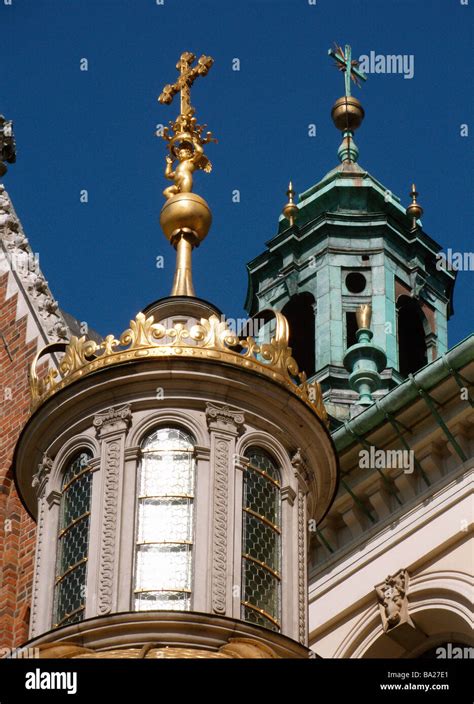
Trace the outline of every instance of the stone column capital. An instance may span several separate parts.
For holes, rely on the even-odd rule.
[[[43,455],[42,461],[39,463],[37,471],[33,476],[32,481],[32,486],[36,491],[37,499],[41,498],[44,494],[45,490],[53,464],[52,460],[45,452]]]
[[[130,425],[132,418],[132,412],[129,404],[125,404],[121,406],[111,407],[94,415],[93,424],[96,429],[97,434],[100,438],[117,433],[123,433],[127,431]]]
[[[231,409],[228,405],[217,406],[208,402],[206,405],[206,419],[209,430],[213,431],[217,431],[233,435],[237,435],[243,426],[245,418],[242,411]]]

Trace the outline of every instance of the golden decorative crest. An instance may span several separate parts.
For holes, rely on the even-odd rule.
[[[53,343],[39,351],[32,362],[30,373],[30,385],[33,410],[53,394],[78,379],[96,370],[135,359],[141,360],[175,356],[210,359],[233,364],[270,378],[283,385],[302,400],[326,423],[327,419],[320,387],[317,382],[308,383],[305,373],[300,371],[288,345],[289,329],[287,320],[279,311],[273,311],[276,319],[275,334],[270,343],[259,343],[252,337],[241,339],[231,331],[226,322],[213,315],[189,326],[179,323],[169,329],[140,312],[118,339],[108,334],[100,344],[86,338],[73,336],[69,343]],[[38,374],[38,364],[48,354],[63,352],[57,371],[52,367],[44,377]]]

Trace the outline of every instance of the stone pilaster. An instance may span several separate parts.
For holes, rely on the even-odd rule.
[[[129,404],[111,408],[97,414],[93,421],[101,446],[101,459],[100,472],[96,475],[100,485],[100,510],[92,512],[90,539],[88,587],[91,583],[95,586],[92,593],[96,596],[92,603],[86,601],[86,617],[94,615],[104,615],[117,610],[119,565],[117,539],[121,532],[122,514],[121,507],[122,499],[125,440],[132,416]]]
[[[41,598],[45,592],[50,593],[50,590],[43,590],[43,594],[40,596],[40,587],[45,569],[44,561],[42,561],[43,547],[45,540],[45,522],[48,508],[47,491],[49,477],[53,463],[51,459],[48,455],[44,454],[41,462],[38,466],[37,472],[33,475],[32,486],[36,491],[38,502],[38,513],[36,547],[31,606],[30,631],[30,635],[35,636],[43,630],[38,624],[39,614],[50,611],[45,604],[41,603]]]
[[[308,607],[307,558],[308,553],[307,514],[307,502],[306,498],[308,491],[307,476],[307,472],[303,458],[300,450],[298,449],[291,461],[298,484],[297,494],[293,500],[296,504],[297,540],[297,582],[298,604],[298,633],[293,636],[306,646],[308,637],[308,629],[307,625],[308,617]]]
[[[211,548],[212,552],[211,585],[211,609],[213,613],[232,616],[233,568],[233,536],[235,509],[234,488],[234,467],[235,441],[244,422],[244,414],[225,405],[219,406],[208,403],[206,407],[206,418],[210,434],[211,457],[212,515],[212,539]]]

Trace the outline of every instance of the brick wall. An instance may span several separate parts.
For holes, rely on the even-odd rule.
[[[6,340],[12,359],[8,354],[3,340],[0,336],[0,647],[15,647],[28,640],[29,612],[32,583],[35,540],[35,524],[21,504],[15,488],[11,471],[11,464],[14,448],[20,432],[28,417],[30,400],[28,381],[28,369],[37,348],[37,338],[25,344],[27,316],[16,321],[17,297],[22,294],[16,294],[5,300],[8,277],[7,273],[0,276],[0,330]]]

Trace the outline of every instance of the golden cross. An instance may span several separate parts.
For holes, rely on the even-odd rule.
[[[180,74],[176,82],[172,85],[168,84],[164,87],[162,92],[158,99],[162,103],[167,104],[171,103],[175,94],[181,91],[180,102],[180,111],[182,115],[186,115],[191,108],[190,97],[190,90],[192,85],[198,76],[205,76],[208,72],[213,64],[213,58],[203,55],[198,60],[196,66],[191,67],[196,58],[194,54],[190,52],[184,52],[180,57],[176,67]]]

